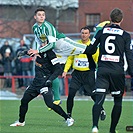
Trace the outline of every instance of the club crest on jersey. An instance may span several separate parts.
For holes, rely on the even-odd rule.
[[[43,34],[42,35],[41,33],[40,38],[43,43],[47,41],[47,36]]]

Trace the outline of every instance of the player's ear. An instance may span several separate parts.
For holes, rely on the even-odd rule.
[[[36,20],[36,15],[34,15],[34,19]]]

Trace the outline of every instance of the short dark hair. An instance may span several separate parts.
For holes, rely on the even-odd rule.
[[[88,29],[90,33],[90,31],[91,31],[89,27],[90,26],[85,26],[81,28],[80,31],[83,29],[85,30]]]
[[[121,22],[121,21],[123,18],[123,11],[121,9],[117,8],[116,8],[112,10],[110,14],[111,21],[115,23],[117,23]]]
[[[35,10],[34,14],[36,15],[38,11],[44,11],[45,13],[45,9],[43,7],[39,7]]]

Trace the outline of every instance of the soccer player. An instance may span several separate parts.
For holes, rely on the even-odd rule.
[[[133,75],[131,78],[131,91],[133,91]],[[131,46],[132,50],[132,58],[133,58],[133,40],[131,44],[132,44]],[[132,69],[133,69],[133,68],[132,67]]]
[[[121,24],[123,20],[123,13],[121,9],[117,8],[115,8],[110,12],[111,25],[103,28],[103,29],[98,31],[96,35],[91,42],[90,46],[89,46],[88,50],[90,53],[94,50],[95,52],[95,47],[99,46],[100,51],[99,55],[98,64],[98,69],[96,83],[96,92],[95,90],[96,97],[96,101],[92,109],[93,119],[93,124],[92,133],[98,133],[99,128],[98,125],[99,117],[101,110],[101,108],[104,102],[106,96],[106,92],[109,90],[114,99],[114,104],[111,115],[111,122],[109,132],[112,133],[117,133],[116,128],[120,118],[122,109],[122,101],[124,90],[125,83],[124,66],[124,61],[123,57],[125,52],[128,65],[128,71],[131,76],[133,76],[133,64],[132,51],[130,47],[131,42],[131,38],[129,34],[120,27]]]
[[[45,14],[44,9],[40,8],[38,8],[35,12],[34,19],[35,17],[36,22],[33,26],[32,28],[35,35],[36,47],[37,50],[40,49],[44,48],[39,46],[43,44],[43,40],[45,39],[45,35],[48,35],[56,37],[56,35],[57,37],[56,32],[54,28],[50,23],[46,21],[47,22],[44,22],[45,18]],[[54,100],[53,103],[57,105],[60,104],[61,104],[60,94],[59,89],[59,81],[58,77],[54,80],[53,81],[52,86],[53,92],[54,98],[53,96]],[[62,36],[62,34],[58,34],[58,36]],[[51,110],[50,107],[49,110]],[[46,51],[41,51],[44,52]]]
[[[87,56],[86,54],[73,55],[69,56],[66,62],[63,74],[61,75],[65,78],[68,71],[71,67],[71,65],[73,69],[74,69],[72,73],[72,78],[69,87],[69,92],[67,100],[67,112],[69,116],[72,116],[72,111],[74,103],[74,98],[77,91],[78,90],[81,88],[83,88],[84,94],[90,96],[95,102],[95,95],[94,97],[93,93],[95,82],[95,76],[96,64],[98,60],[99,50],[98,48],[97,51],[95,54]],[[90,34],[90,30],[88,26],[86,26],[81,28],[81,40],[78,40],[79,43],[84,43],[84,45],[90,45],[90,38],[89,40]],[[103,108],[102,107],[101,114],[101,120],[104,120],[106,116],[106,114]]]
[[[10,125],[11,126],[24,126],[25,124],[25,117],[28,110],[28,106],[29,102],[39,95],[39,94],[43,94],[42,95],[47,106],[53,110],[58,114],[63,117],[66,121],[67,125],[69,126],[73,125],[74,121],[74,120],[65,113],[61,107],[62,106],[57,105],[53,103],[52,86],[52,82],[56,77],[57,79],[58,75],[62,73],[62,69],[57,58],[55,54],[52,50],[46,51],[48,52],[38,54],[36,59],[35,66],[35,78],[34,78],[32,83],[27,88],[21,100],[21,104],[19,110],[19,120]],[[42,46],[43,46],[46,44],[44,43]]]

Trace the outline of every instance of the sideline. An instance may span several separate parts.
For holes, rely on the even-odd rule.
[[[13,93],[9,91],[0,91],[0,100],[20,100],[22,97],[22,95],[18,95]],[[91,101],[92,100],[90,96],[75,96],[74,100],[77,101]],[[133,95],[130,91],[130,95],[128,94],[127,96],[123,96],[123,101],[132,101],[133,103]],[[113,99],[110,95],[106,95],[105,101],[113,101]],[[61,100],[64,101],[68,100],[67,99],[67,96],[61,96]],[[38,97],[33,100],[39,100],[43,99],[41,95],[38,96]]]

